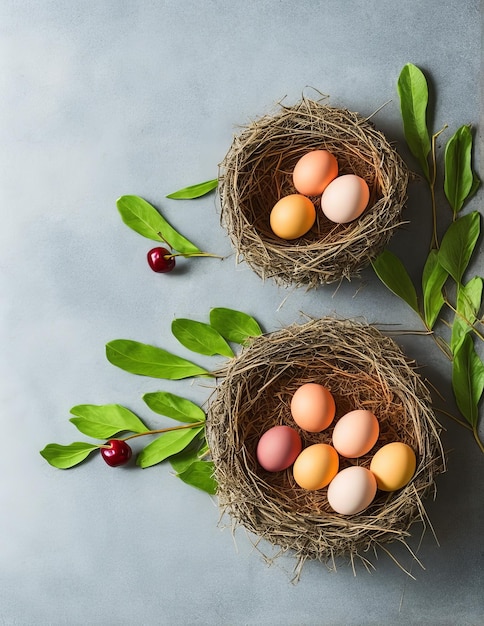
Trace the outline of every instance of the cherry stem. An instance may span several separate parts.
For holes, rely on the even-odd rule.
[[[175,257],[183,257],[187,258],[194,257],[207,257],[218,258],[223,260],[224,258],[222,256],[210,253],[205,252],[202,252],[198,253],[172,253],[164,256],[165,259],[169,259]]]
[[[205,421],[200,421],[194,422],[177,426],[160,429],[150,430],[140,433],[136,433],[128,436],[118,440],[122,441],[126,441],[135,438],[147,435],[158,434],[184,429],[194,428],[205,425]]]

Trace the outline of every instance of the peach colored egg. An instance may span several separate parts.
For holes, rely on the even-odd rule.
[[[292,240],[300,237],[309,231],[315,222],[316,216],[315,208],[310,199],[303,195],[299,194],[290,194],[280,199],[274,206],[270,214],[270,225],[272,230],[278,237],[288,240]]]
[[[261,437],[258,443],[256,452],[258,461],[263,468],[271,472],[276,472],[284,470],[294,463],[302,448],[302,443],[297,431],[289,426],[280,425],[273,427],[265,432]]]
[[[371,411],[358,409],[345,414],[337,421],[333,430],[332,443],[336,450],[343,456],[349,458],[356,458],[362,456],[370,451],[377,441],[379,436],[379,424],[377,418]]]
[[[331,221],[337,223],[348,223],[354,220],[360,216],[368,205],[370,195],[368,186],[365,180],[358,176],[353,174],[347,174],[335,178],[325,189],[321,197],[321,209],[325,216]]]
[[[293,182],[296,189],[299,193],[309,196],[314,196],[322,194],[324,190],[329,184],[333,180],[338,176],[338,163],[335,157],[331,153],[326,150],[313,150],[302,156],[297,163],[293,171]]]
[[[376,479],[369,470],[361,466],[350,466],[339,472],[329,484],[327,493],[328,503],[335,512],[345,515],[352,515],[360,512],[367,508],[375,498],[377,487]]]
[[[374,474],[379,489],[385,491],[395,491],[407,485],[413,476],[416,468],[416,457],[412,448],[403,442],[393,442],[385,445],[376,452],[371,461],[370,466],[370,471]]]
[[[322,488],[329,484],[338,471],[339,465],[339,458],[335,449],[328,444],[313,444],[304,449],[295,460],[293,467],[293,475],[296,482],[299,486],[307,490],[317,490]]]
[[[327,428],[333,421],[335,414],[335,401],[330,391],[322,385],[314,383],[306,383],[299,387],[294,394],[291,400],[291,413],[294,420],[299,427],[309,432],[319,432]]]

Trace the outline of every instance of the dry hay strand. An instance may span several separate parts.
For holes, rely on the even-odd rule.
[[[409,173],[401,158],[370,120],[348,110],[331,107],[310,99],[304,98],[294,106],[281,106],[276,114],[264,116],[249,124],[235,137],[229,150],[219,167],[219,189],[221,205],[221,222],[230,237],[238,262],[242,259],[263,279],[272,278],[277,284],[314,287],[319,284],[328,284],[357,276],[386,246],[396,228],[402,224],[401,213],[405,203]],[[337,158],[340,174],[355,173],[367,181],[370,191],[369,205],[360,218],[348,224],[336,224],[328,220],[320,210],[320,198],[312,198],[317,210],[317,222],[305,236],[293,241],[285,241],[277,237],[270,228],[269,215],[274,205],[281,197],[296,192],[292,182],[292,170],[301,156],[313,149],[326,149]]]
[[[435,477],[444,467],[439,426],[432,411],[429,393],[414,365],[407,360],[395,342],[368,323],[324,318],[287,328],[256,338],[219,373],[223,378],[215,391],[208,410],[207,434],[219,487],[218,495],[222,514],[228,513],[235,527],[240,526],[284,551],[291,550],[300,565],[308,558],[324,562],[331,567],[342,557],[353,562],[359,557],[368,569],[369,561],[365,554],[380,548],[387,552],[385,544],[396,541],[406,543],[411,525],[418,520],[428,527],[428,520],[421,501],[435,488]],[[361,513],[350,516],[337,515],[328,505],[326,488],[316,491],[305,491],[294,482],[291,469],[276,473],[264,471],[255,458],[259,437],[272,426],[286,424],[297,429],[305,446],[315,443],[331,443],[332,426],[319,434],[307,433],[295,425],[290,413],[290,400],[296,389],[305,382],[317,382],[327,387],[335,398],[337,409],[335,420],[354,408],[370,409],[380,421],[380,438],[369,454],[356,460],[340,458],[340,470],[354,463],[367,467],[377,449],[389,442],[401,441],[411,446],[417,455],[417,469],[410,483],[398,492],[390,493],[378,492],[372,504]]]

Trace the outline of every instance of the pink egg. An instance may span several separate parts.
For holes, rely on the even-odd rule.
[[[352,515],[361,512],[369,506],[375,497],[377,489],[376,479],[369,470],[361,466],[352,466],[344,469],[337,474],[329,484],[327,493],[328,503],[335,512],[345,515]]]
[[[379,424],[375,415],[370,410],[354,410],[342,416],[336,423],[333,430],[332,442],[336,450],[343,456],[349,458],[356,458],[362,456],[371,450],[377,441],[379,434]]]
[[[335,178],[325,189],[321,197],[321,209],[325,216],[331,221],[337,223],[348,223],[354,220],[360,216],[368,205],[370,195],[368,186],[365,180],[358,176],[353,174],[347,174]]]
[[[271,428],[262,435],[257,446],[257,459],[260,465],[268,471],[273,472],[281,471],[292,465],[301,451],[302,447],[302,442],[296,430],[288,426],[280,425]]]

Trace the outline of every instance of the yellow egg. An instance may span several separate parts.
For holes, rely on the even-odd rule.
[[[402,442],[393,442],[383,446],[374,455],[370,464],[370,470],[376,478],[377,484],[379,489],[385,491],[395,491],[405,486],[411,479],[414,474],[416,467],[416,457],[414,452],[411,447]]]
[[[290,406],[293,419],[300,428],[309,432],[320,432],[329,426],[333,421],[335,414],[335,402],[333,397],[329,390],[322,385],[314,383],[306,383],[299,387],[292,397]]]
[[[379,436],[379,424],[377,418],[371,411],[367,410],[358,409],[349,412],[344,415],[337,421],[333,430],[332,441],[334,448],[343,456],[349,458],[356,458],[364,455],[369,452],[376,443]]]
[[[369,506],[375,497],[377,489],[376,479],[369,470],[361,466],[352,466],[344,469],[336,475],[329,485],[327,494],[328,502],[332,509],[338,513],[345,515],[352,515],[361,512]]]
[[[328,485],[337,473],[339,466],[339,458],[335,449],[331,446],[327,444],[314,444],[304,449],[295,460],[293,467],[293,475],[296,482],[300,487],[311,491],[320,489]]]
[[[315,222],[316,216],[315,208],[310,199],[305,196],[298,194],[290,194],[280,199],[274,206],[270,215],[270,226],[274,233],[280,238],[288,240],[297,239],[309,231]]]
[[[299,159],[293,171],[293,182],[296,189],[299,193],[309,196],[313,196],[320,195],[332,180],[336,178],[338,174],[338,163],[335,157],[331,153],[326,150],[314,150],[307,153]]]
[[[331,221],[337,223],[348,223],[354,220],[360,216],[368,205],[369,197],[369,189],[365,180],[358,176],[353,174],[348,174],[337,177],[327,186],[322,195],[321,200],[321,209],[325,216]]]

